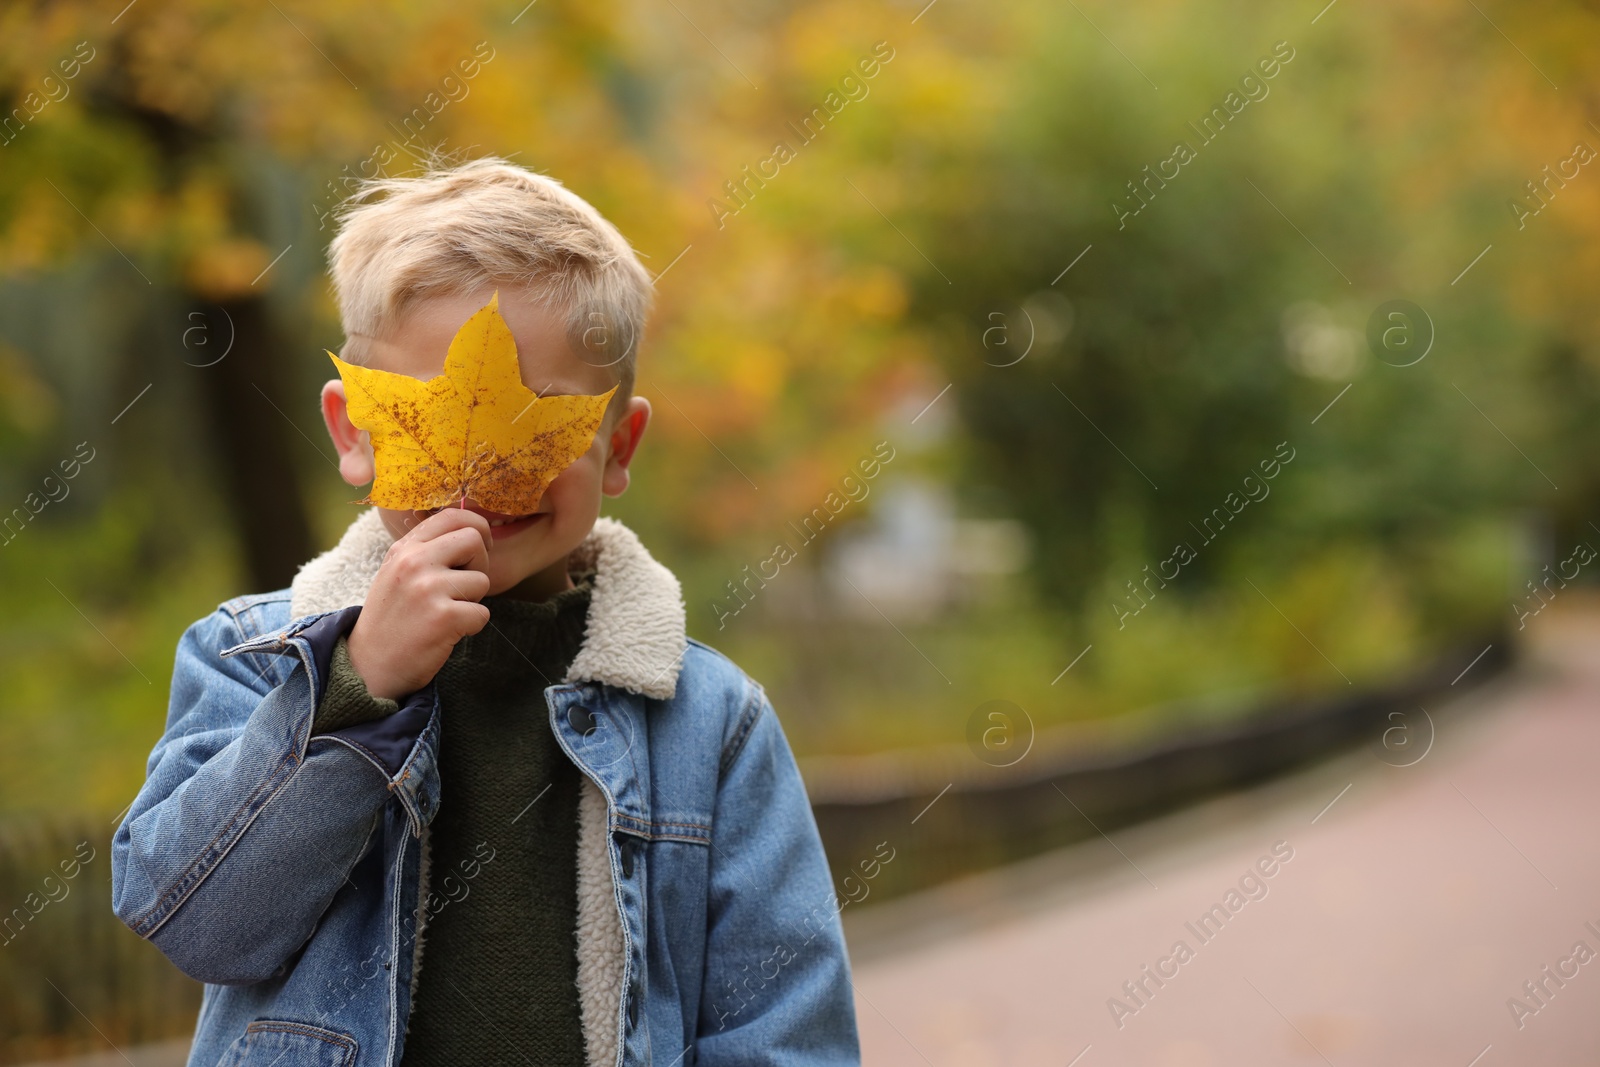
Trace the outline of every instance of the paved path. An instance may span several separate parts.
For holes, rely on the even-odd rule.
[[[1375,1067],[1491,1067],[1600,1064],[1600,958],[1572,958],[1576,942],[1600,954],[1600,630],[1569,622],[1540,639],[1537,664],[1432,712],[1437,734],[1428,755],[1410,767],[1385,766],[1378,746],[1281,782],[906,901],[845,913],[853,953],[865,1063],[874,1067],[903,1064],[1200,1067],[1324,1064]],[[1233,898],[1225,896],[1277,843],[1294,855]],[[1200,919],[1216,903],[1228,915],[1195,933]],[[1577,973],[1560,985],[1541,970],[1547,966]],[[1522,983],[1542,980],[1547,993],[1529,997]],[[1527,1009],[1515,1017],[1507,1002],[1515,996]],[[1169,974],[1159,987],[1144,966]],[[1136,1000],[1123,986],[1144,979]]]

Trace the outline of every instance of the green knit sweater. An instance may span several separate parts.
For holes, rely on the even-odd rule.
[[[543,688],[561,680],[583,641],[592,582],[589,575],[574,588],[541,602],[488,596],[489,626],[459,642],[435,679],[442,715],[439,749],[440,803],[430,827],[430,863],[422,960],[403,1053],[403,1067],[455,1067],[462,1064],[581,1064],[585,1058],[576,983],[576,848],[580,772],[560,748],[551,730]],[[395,712],[397,702],[372,697],[349,662],[346,642],[340,638],[312,731],[325,732]]]

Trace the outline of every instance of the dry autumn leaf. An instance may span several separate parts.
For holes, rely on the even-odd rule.
[[[349,419],[370,434],[377,472],[366,502],[390,509],[430,510],[463,502],[469,497],[483,508],[511,516],[533,513],[550,482],[589,448],[615,387],[604,394],[539,397],[521,382],[515,339],[498,309],[498,293],[463,325],[452,340],[442,374],[428,380],[351,364],[328,352],[344,382]]]

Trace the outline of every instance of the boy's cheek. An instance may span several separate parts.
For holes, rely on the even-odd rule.
[[[585,497],[591,493],[598,498],[604,454],[602,450],[592,446],[586,453],[562,471],[552,482],[546,492],[552,505],[581,503]]]
[[[378,508],[380,515],[386,529],[394,540],[398,540],[408,534],[418,521],[413,512]]]

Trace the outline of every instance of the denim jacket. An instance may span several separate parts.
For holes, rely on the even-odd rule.
[[[390,1067],[400,1062],[429,916],[470,896],[478,859],[455,871],[429,870],[428,826],[442,798],[435,755],[444,721],[431,683],[381,720],[313,736],[310,730],[337,637],[348,631],[391,539],[374,510],[366,511],[333,549],[304,566],[289,590],[236,598],[188,629],[179,643],[165,732],[148,758],[146,782],[116,832],[112,845],[113,906],[120,919],[206,987],[188,1065]],[[764,691],[720,653],[686,637],[680,586],[623,524],[601,518],[569,566],[595,573],[586,637],[565,679],[543,690],[555,738],[580,771],[577,882],[578,997],[588,1066],[859,1063],[850,972],[829,870],[795,761]],[[492,863],[492,840],[476,854]]]

